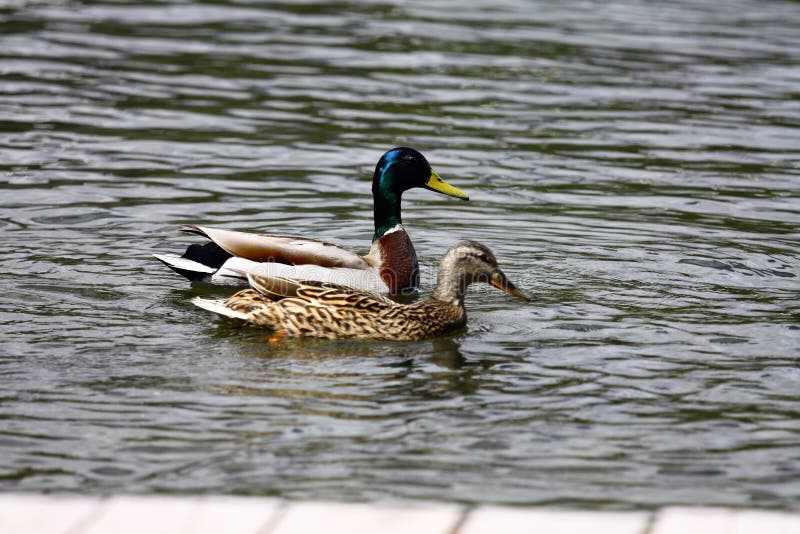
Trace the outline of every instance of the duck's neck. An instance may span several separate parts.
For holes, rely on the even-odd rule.
[[[372,241],[374,242],[381,238],[384,234],[393,228],[402,223],[401,216],[401,195],[396,192],[378,184],[373,190],[374,220],[375,231]]]
[[[467,275],[463,268],[458,268],[454,262],[446,261],[450,258],[444,258],[438,273],[437,283],[433,293],[433,298],[443,301],[453,303],[461,307],[463,307],[466,290],[468,285],[466,281]]]

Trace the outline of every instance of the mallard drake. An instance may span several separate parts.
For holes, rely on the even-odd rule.
[[[403,192],[417,186],[468,201],[468,196],[439,177],[421,153],[409,147],[397,147],[387,152],[380,158],[373,175],[374,233],[370,250],[366,256],[360,256],[339,246],[313,239],[270,235],[260,235],[185,224],[184,230],[206,236],[212,243],[190,245],[182,256],[172,255],[154,255],[161,261],[190,280],[201,280],[213,283],[245,283],[247,274],[271,277],[311,280],[346,285],[378,293],[398,293],[418,288],[419,270],[415,249],[401,221],[401,199]]]
[[[444,255],[439,268],[437,284],[432,296],[411,304],[399,304],[382,295],[335,284],[248,274],[251,289],[242,290],[226,300],[212,300],[198,297],[192,300],[195,305],[223,316],[274,329],[281,335],[318,337],[331,339],[346,338],[388,340],[417,340],[435,336],[464,325],[467,319],[464,300],[467,287],[474,282],[486,282],[514,296],[530,300],[529,296],[511,282],[499,267],[493,254],[485,245],[472,241],[464,241],[453,246]]]

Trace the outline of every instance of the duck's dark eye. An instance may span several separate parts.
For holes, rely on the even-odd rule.
[[[490,258],[484,254],[480,253],[472,253],[471,256],[474,259],[487,263],[491,264],[492,263]],[[460,261],[464,261],[468,258],[466,257],[462,258],[464,259],[460,259]]]

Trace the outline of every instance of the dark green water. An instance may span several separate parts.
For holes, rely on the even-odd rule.
[[[683,2],[419,2],[317,3],[207,2],[141,3],[14,0],[0,4],[0,176],[0,491],[235,493],[307,499],[459,501],[613,508],[645,508],[678,503],[800,508],[800,3],[777,1]],[[469,327],[448,337],[419,343],[364,343],[291,340],[267,344],[268,332],[229,326],[189,304],[191,296],[227,293],[185,282],[149,257],[152,252],[178,252],[190,241],[175,228],[186,221],[235,229],[318,236],[366,252],[372,232],[369,176],[381,152],[400,143],[420,148],[443,177],[472,196],[468,204],[416,189],[405,196],[404,219],[423,263],[423,293],[431,288],[439,255],[458,238],[478,239],[493,248],[508,275],[537,296],[530,305],[478,287],[468,296]]]

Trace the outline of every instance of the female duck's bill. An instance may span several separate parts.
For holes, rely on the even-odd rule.
[[[468,201],[468,196],[457,188],[447,183],[435,172],[422,154],[412,148],[399,147],[386,152],[380,159],[374,171],[372,184],[375,230],[369,254],[361,256],[336,245],[311,238],[253,234],[187,224],[182,229],[208,238],[211,242],[203,245],[195,244],[189,246],[183,255],[155,255],[155,257],[180,274],[193,281],[199,280],[222,284],[241,284],[246,282],[246,274],[299,278],[342,284],[349,283],[358,288],[385,293],[396,293],[417,289],[419,272],[416,254],[411,240],[402,224],[401,211],[402,194],[409,189],[420,187]]]

